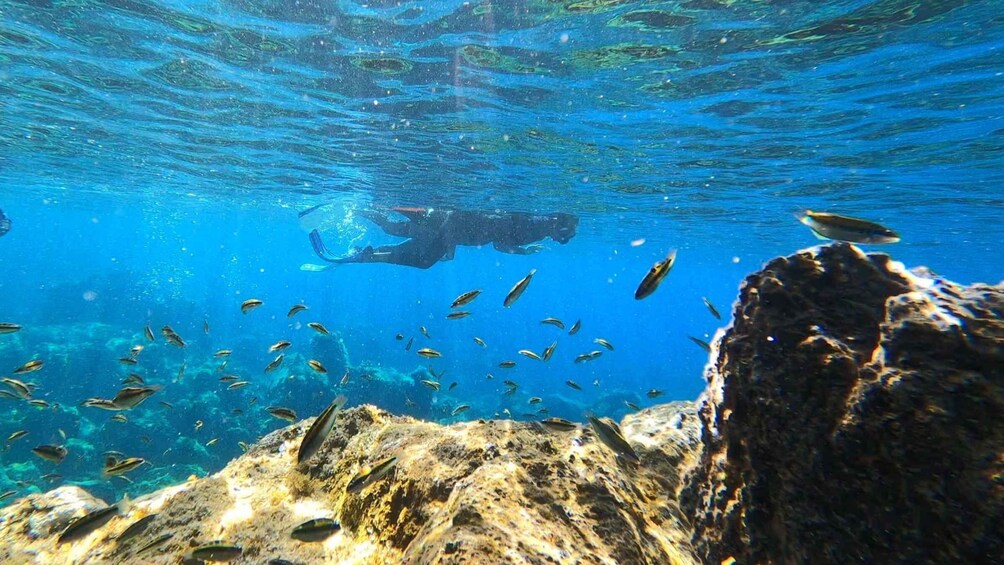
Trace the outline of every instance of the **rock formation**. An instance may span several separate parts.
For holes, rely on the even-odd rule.
[[[709,384],[700,411],[703,449],[698,467],[689,474],[681,500],[686,513],[694,518],[696,553],[709,564],[733,557],[741,563],[989,563],[1004,555],[1004,327],[1004,287],[979,285],[964,288],[926,273],[911,273],[884,255],[865,255],[850,245],[821,247],[772,261],[743,283],[732,326],[721,333],[706,373]]]
[[[128,515],[115,518],[89,536],[72,543],[57,544],[58,533],[75,517],[104,506],[75,486],[23,498],[0,511],[0,563],[177,563],[197,546],[217,540],[243,547],[242,556],[232,562],[265,563],[277,557],[295,563],[683,563],[697,563],[689,549],[689,535],[675,500],[681,465],[697,448],[698,425],[693,403],[676,403],[652,408],[624,418],[622,429],[642,457],[642,466],[627,465],[582,428],[569,432],[548,431],[536,424],[507,421],[474,421],[445,426],[392,415],[369,405],[348,409],[306,471],[295,468],[295,451],[310,419],[269,434],[217,474],[158,491],[133,503]],[[345,487],[361,466],[391,454],[399,456],[394,471],[356,494]],[[341,530],[324,541],[311,543],[290,539],[292,527],[319,516],[340,520]],[[157,515],[144,533],[121,545],[114,540],[130,524],[152,512]],[[139,548],[167,532],[174,537],[138,556]]]

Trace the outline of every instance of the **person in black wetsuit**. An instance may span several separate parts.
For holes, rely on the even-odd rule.
[[[567,243],[576,233],[578,218],[574,215],[559,213],[539,215],[520,212],[492,212],[398,207],[391,210],[405,216],[406,221],[393,221],[380,212],[366,212],[362,214],[389,235],[410,238],[400,244],[365,248],[344,257],[334,257],[326,249],[317,229],[310,231],[310,240],[315,253],[323,260],[333,264],[382,262],[427,269],[440,260],[452,260],[457,245],[479,246],[491,243],[497,251],[525,255],[541,250],[540,245],[530,245],[549,237],[561,244]]]
[[[6,217],[0,208],[0,236],[4,235],[10,230],[11,226],[11,220]]]

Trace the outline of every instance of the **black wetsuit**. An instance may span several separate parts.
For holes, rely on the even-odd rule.
[[[371,212],[362,214],[388,234],[409,239],[399,244],[365,249],[343,258],[334,258],[326,250],[318,232],[312,230],[310,237],[315,253],[323,260],[334,263],[381,262],[411,266],[425,269],[439,261],[452,259],[457,245],[479,246],[491,243],[497,251],[516,254],[531,254],[536,249],[525,247],[549,237],[562,244],[567,243],[575,234],[578,218],[573,215],[560,213],[541,215],[518,212],[506,213],[496,212],[403,208],[392,209],[406,217],[408,221],[396,222],[379,213]]]
[[[10,230],[11,226],[11,221],[6,217],[0,208],[0,236],[4,235]]]

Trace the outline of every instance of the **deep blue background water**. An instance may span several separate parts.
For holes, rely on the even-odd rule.
[[[434,394],[413,384],[399,394],[425,397],[412,415],[445,420],[454,405],[474,405],[463,417],[523,416],[528,396],[540,395],[553,414],[577,419],[589,408],[620,418],[625,398],[647,406],[646,390],[658,388],[669,398],[693,398],[702,390],[705,355],[686,336],[710,337],[727,319],[741,279],[769,258],[818,243],[792,213],[811,207],[885,222],[904,236],[901,243],[880,248],[908,265],[923,265],[961,282],[1002,279],[1004,148],[1004,22],[994,1],[872,2],[484,2],[183,2],[35,0],[0,3],[0,204],[15,226],[0,242],[0,320],[24,325],[17,337],[0,336],[0,373],[37,356],[47,359],[36,396],[69,407],[92,395],[113,395],[125,373],[115,362],[151,323],[160,341],[142,353],[149,381],[169,385],[155,397],[177,405],[169,416],[152,400],[129,413],[130,424],[108,424],[108,413],[84,409],[48,411],[0,400],[1,435],[27,426],[33,434],[3,454],[5,465],[28,465],[7,482],[50,470],[27,451],[37,443],[60,442],[59,429],[81,442],[59,468],[65,480],[96,481],[103,450],[118,449],[149,458],[146,487],[221,467],[243,442],[284,424],[262,413],[269,404],[288,404],[306,418],[338,391],[268,398],[261,369],[271,358],[266,347],[284,337],[301,350],[318,338],[300,323],[320,320],[345,342],[351,367],[377,367],[406,376],[431,364],[413,352],[423,345],[445,354],[431,365],[458,388]],[[471,247],[426,271],[383,265],[350,265],[320,274],[298,270],[314,258],[296,213],[328,202],[327,242],[338,253],[353,244],[390,241],[353,212],[373,206],[422,205],[574,213],[582,217],[577,238],[526,258]],[[213,374],[171,381],[178,366],[208,364],[213,350],[235,348],[232,370],[253,382],[240,392],[224,392]],[[677,266],[657,293],[642,302],[632,298],[640,278],[672,247],[680,250]],[[485,290],[465,320],[446,321],[451,300],[473,287]],[[500,307],[504,293],[533,267],[538,272],[526,294],[510,309]],[[348,400],[400,407],[401,396],[359,387]],[[515,355],[518,348],[541,350],[558,338],[555,359],[544,365]],[[192,343],[183,352],[163,345],[158,329],[168,323]],[[597,349],[596,336],[617,346],[592,363],[572,364],[575,355]],[[584,324],[576,337],[539,323],[546,315]],[[252,296],[266,305],[245,317],[238,305]],[[719,323],[702,306],[701,296],[710,298],[726,318]],[[300,301],[312,309],[289,322],[284,313]],[[503,396],[505,378],[521,383],[518,395]],[[393,336],[399,332],[417,340],[410,353]],[[98,482],[87,486],[104,493],[123,484]],[[196,448],[212,437],[222,438],[215,450]],[[520,364],[507,372],[496,364],[510,357]],[[580,393],[563,385],[567,378],[584,385]],[[486,351],[473,344],[475,334],[489,342]]]

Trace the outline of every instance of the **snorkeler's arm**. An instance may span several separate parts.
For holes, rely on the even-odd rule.
[[[329,270],[338,266],[338,265],[333,263],[325,265],[321,265],[306,263],[300,266],[300,271],[311,272],[323,272]]]
[[[359,212],[359,215],[375,224],[383,231],[389,235],[400,237],[409,237],[410,222],[406,221],[402,222],[396,222],[391,220],[380,212],[366,210]]]
[[[528,255],[536,253],[544,249],[542,245],[536,243],[523,246],[510,245],[497,242],[493,246],[495,250],[505,253],[521,255]]]

